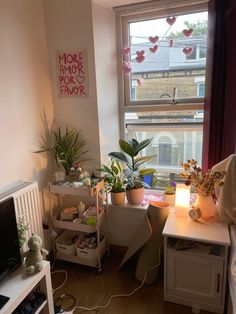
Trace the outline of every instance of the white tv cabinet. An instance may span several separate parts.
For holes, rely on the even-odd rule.
[[[164,239],[164,251],[165,257],[164,264],[164,300],[185,305],[191,306],[194,313],[199,313],[201,309],[218,313],[223,313],[225,304],[225,290],[227,277],[228,251],[230,244],[228,225],[213,220],[209,221],[200,221],[196,222],[187,217],[179,217],[170,212],[163,231]]]
[[[43,261],[43,269],[39,272],[35,274],[30,276],[25,273],[25,269],[24,264],[20,267],[8,277],[0,283],[0,295],[4,295],[10,297],[8,301],[0,311],[0,314],[8,314],[13,312],[16,308],[34,288],[38,285],[40,285],[40,292],[42,292],[46,295],[46,299],[35,314],[40,313],[54,314],[54,308],[53,301],[51,280],[50,269],[50,263],[47,261]]]

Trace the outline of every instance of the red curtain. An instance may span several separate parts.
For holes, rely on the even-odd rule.
[[[209,15],[208,28],[208,49],[206,75],[206,87],[205,110],[205,114],[203,132],[203,169],[207,169],[233,153],[235,153],[236,131],[236,68],[235,64],[236,52],[235,53],[236,13],[235,6],[236,0],[232,1],[210,0],[208,11]]]

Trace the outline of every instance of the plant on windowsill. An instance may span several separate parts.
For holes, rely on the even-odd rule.
[[[109,153],[110,157],[126,164],[127,168],[128,169],[124,169],[124,174],[128,181],[126,188],[126,194],[128,202],[133,205],[138,205],[143,202],[144,194],[144,186],[149,187],[146,183],[141,181],[140,178],[141,176],[150,175],[154,173],[156,169],[150,168],[145,168],[141,169],[141,166],[146,162],[152,159],[156,155],[142,156],[139,153],[151,143],[152,139],[147,139],[140,142],[133,138],[132,140],[128,141],[121,139],[119,141],[119,145],[122,152],[113,152]]]
[[[163,200],[168,203],[169,203],[170,206],[174,206],[175,202],[175,197],[176,185],[176,181],[175,183],[174,181],[170,183],[166,188],[163,194]]]
[[[40,149],[34,153],[45,153],[52,154],[56,162],[57,166],[61,165],[64,169],[66,175],[68,176],[72,167],[77,163],[80,163],[89,160],[86,156],[87,150],[85,150],[85,146],[87,145],[87,141],[80,138],[80,132],[75,128],[69,129],[67,126],[64,133],[61,131],[61,127],[57,128],[59,129],[54,129],[51,134],[51,138],[49,140],[50,145],[45,141],[40,145]]]
[[[108,186],[108,190],[111,194],[111,199],[112,205],[123,205],[125,202],[125,195],[127,180],[124,176],[123,172],[120,165],[119,161],[115,160],[111,160],[111,164],[110,167],[105,165],[102,165],[102,166],[99,170],[104,173],[105,173],[104,178],[105,182],[107,182]]]

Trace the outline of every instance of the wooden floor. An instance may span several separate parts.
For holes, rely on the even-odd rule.
[[[118,267],[124,253],[119,250],[113,248],[109,258],[103,258],[103,272],[97,276],[96,269],[68,262],[56,261],[52,270],[57,270],[62,269],[68,271],[68,279],[65,285],[54,293],[54,298],[63,294],[63,293],[73,295],[76,300],[76,304],[85,307],[93,307],[97,305],[103,305],[107,303],[110,297],[114,294],[120,294],[129,293],[141,283],[135,277],[135,260],[128,262],[120,271]],[[163,270],[160,270],[156,283],[152,285],[145,285],[133,295],[129,297],[122,297],[113,299],[108,307],[90,311],[89,312],[81,309],[75,309],[74,314],[84,313],[129,314],[192,314],[191,308],[163,301]],[[54,289],[63,282],[64,275],[60,273],[52,274],[52,283]],[[70,297],[64,297],[62,308],[68,311],[73,302]],[[207,314],[208,312],[201,311],[202,314]]]

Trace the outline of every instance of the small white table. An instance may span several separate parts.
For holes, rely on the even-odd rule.
[[[46,298],[45,302],[39,308],[36,313],[43,313],[54,314],[54,311],[51,280],[50,269],[50,263],[47,261],[43,261],[43,269],[39,272],[31,276],[26,274],[24,264],[20,267],[8,277],[4,280],[0,282],[0,295],[4,295],[10,297],[9,301],[8,301],[0,311],[0,314],[8,314],[13,312],[14,310],[27,296],[39,283],[40,287],[40,292],[43,292],[45,294]]]
[[[194,313],[198,313],[201,309],[218,313],[224,313],[225,297],[225,291],[227,275],[228,255],[228,249],[230,245],[230,241],[228,225],[213,220],[193,222],[189,217],[178,217],[172,211],[169,215],[163,230],[165,262],[164,271],[164,300],[190,306],[192,307]]]

